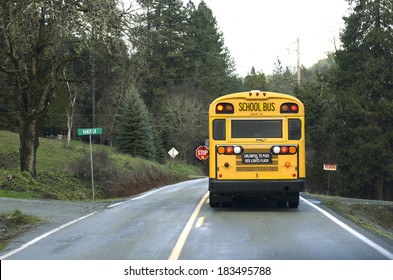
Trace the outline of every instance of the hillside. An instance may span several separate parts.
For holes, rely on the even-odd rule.
[[[40,145],[37,152],[37,178],[32,178],[29,173],[19,171],[19,136],[15,133],[0,131],[0,196],[7,197],[43,198],[74,200],[88,200],[92,198],[89,144],[73,140],[70,145],[61,140],[40,138]],[[128,155],[117,153],[114,148],[100,145],[93,145],[93,155],[95,186],[95,198],[104,199],[128,196],[142,192],[152,188],[184,180],[192,176],[201,176],[203,172],[196,167],[178,163],[160,164],[139,158],[134,158]]]

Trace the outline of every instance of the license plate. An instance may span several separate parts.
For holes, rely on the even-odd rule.
[[[268,164],[272,163],[272,154],[270,153],[245,153],[247,154],[243,154],[242,160],[243,164]]]

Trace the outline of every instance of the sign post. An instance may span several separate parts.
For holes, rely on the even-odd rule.
[[[91,171],[92,192],[92,196],[93,202],[95,198],[94,183],[93,165],[92,146],[91,135],[101,135],[102,133],[102,128],[79,128],[78,131],[78,136],[89,136],[90,150]]]
[[[324,164],[323,167],[325,171],[328,171],[328,179],[327,194],[330,195],[330,178],[331,172],[329,171],[336,171],[337,169],[337,165],[333,164]]]

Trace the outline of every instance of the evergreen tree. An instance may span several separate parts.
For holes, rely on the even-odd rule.
[[[334,87],[338,106],[337,115],[341,122],[337,128],[338,136],[337,144],[339,164],[342,176],[341,182],[346,193],[357,193],[358,196],[382,198],[384,193],[391,192],[393,185],[393,57],[393,34],[392,30],[393,22],[393,8],[391,0],[376,0],[372,1],[359,0],[348,2],[353,5],[353,13],[344,18],[345,22],[345,28],[341,35],[342,49],[335,53],[337,67],[331,76],[331,83]]]
[[[244,82],[244,89],[245,91],[254,90],[265,90],[267,89],[267,85],[266,78],[263,72],[258,72],[257,74],[254,67],[252,67],[251,72],[245,77]]]
[[[133,42],[137,50],[133,59],[135,71],[140,72],[140,90],[147,105],[151,108],[154,104],[159,104],[162,102],[161,98],[169,87],[182,83],[184,77],[186,62],[183,54],[184,46],[184,37],[186,26],[186,13],[181,0],[138,0],[143,9],[143,13],[138,20],[139,26],[136,28],[138,33],[137,40]]]
[[[211,10],[204,1],[200,2],[196,9],[194,5],[190,0],[187,6],[189,16],[187,22],[188,26],[186,38],[186,43],[185,54],[188,64],[188,74],[192,81],[194,86],[205,91],[207,96],[207,103],[219,96],[232,91],[234,64],[229,52],[225,46],[223,34],[218,29],[217,22]]]
[[[127,94],[124,106],[121,111],[118,118],[118,133],[116,139],[116,145],[120,151],[135,156],[142,157],[148,159],[155,159],[156,153],[154,134],[148,110],[138,93],[132,91]]]
[[[281,62],[279,58],[278,57],[274,65],[275,67],[272,75],[268,77],[268,90],[271,91],[289,94],[293,94],[296,86],[296,80],[295,76],[287,66],[284,71],[284,69]]]
[[[307,188],[309,192],[313,192],[327,194],[337,194],[336,185],[335,183],[328,192],[327,180],[327,174],[322,167],[324,163],[337,163],[338,151],[338,132],[340,129],[340,116],[337,115],[337,102],[334,98],[333,92],[329,86],[329,84],[324,81],[321,75],[313,82],[307,83],[303,83],[298,87],[295,88],[295,95],[303,102],[305,109],[306,145],[307,150],[306,155],[306,160]],[[332,181],[340,171],[340,169],[332,175]],[[339,187],[338,191],[343,190]]]

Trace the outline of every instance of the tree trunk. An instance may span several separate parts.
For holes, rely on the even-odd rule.
[[[74,110],[72,106],[71,110],[71,114],[69,113],[67,108],[66,107],[67,119],[67,144],[70,144],[71,142],[71,136],[73,125],[73,113],[74,115],[73,110]]]
[[[71,140],[71,136],[73,125],[74,116],[76,97],[77,99],[77,90],[75,86],[74,93],[72,92],[70,84],[67,80],[66,83],[66,85],[68,90],[70,106],[71,113],[69,113],[68,109],[66,106],[67,122],[67,130],[68,128],[67,137],[67,143],[70,144]],[[65,70],[63,70],[63,74],[65,79],[66,79],[66,74]]]
[[[37,130],[38,129],[37,124],[37,119],[27,120],[23,119],[21,124],[19,133],[20,141],[20,167],[21,171],[28,171],[34,178],[36,175],[36,152],[39,145]]]

